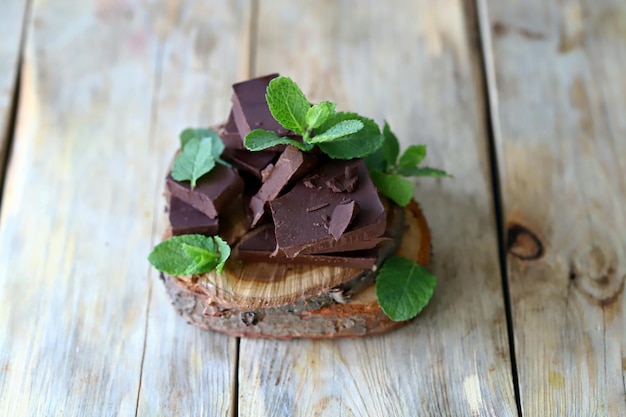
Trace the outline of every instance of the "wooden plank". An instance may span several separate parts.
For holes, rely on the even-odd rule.
[[[165,172],[178,145],[178,133],[186,127],[202,127],[222,123],[228,116],[233,83],[248,77],[250,4],[249,0],[208,2],[200,0],[187,0],[167,9],[162,19],[166,24],[162,34],[161,56],[162,68],[155,110],[156,119],[154,133],[155,149],[162,151],[153,161],[156,174],[148,181],[156,191],[151,213],[156,213],[155,243],[162,238],[166,221],[163,211],[165,201],[160,192],[164,187]],[[233,413],[237,348],[237,339],[201,330],[188,325],[174,310],[161,282],[156,283],[156,272],[149,279],[155,282],[150,302],[147,339],[137,416],[171,415],[210,416],[227,416]]]
[[[158,2],[147,8],[144,2],[61,1],[35,3],[25,55],[17,132],[7,178],[0,228],[0,415],[136,415],[147,322],[148,301],[154,277],[146,260],[155,236],[155,214],[165,162],[175,147],[175,138],[166,142],[154,130],[153,116],[161,48],[159,38],[170,27],[168,1]],[[229,352],[212,363],[225,376],[211,386],[229,392],[231,388],[231,357]],[[157,365],[147,356],[148,364],[161,372],[155,377],[164,379],[174,369],[164,366],[167,356]],[[220,339],[207,343],[209,351],[220,347],[227,352],[232,343]],[[176,331],[170,337],[183,335],[181,341],[204,338]],[[177,344],[163,337],[164,351]],[[180,361],[190,351],[180,350]],[[159,305],[151,311],[161,314]],[[203,38],[196,38],[201,49]]]
[[[476,45],[461,1],[441,1],[387,2],[383,9],[377,2],[348,1],[307,4],[286,1],[260,2],[256,74],[278,71],[293,77],[314,100],[333,99],[340,107],[374,117],[377,121],[388,120],[404,144],[429,143],[429,164],[443,167],[456,176],[454,180],[420,180],[416,193],[432,229],[434,249],[433,271],[441,279],[433,301],[411,325],[382,337],[333,341],[303,341],[286,342],[242,339],[240,349],[239,390],[239,410],[242,415],[361,415],[483,415],[506,416],[516,415],[500,275],[484,117],[484,103]]]
[[[4,167],[4,163],[10,140],[9,126],[14,107],[13,101],[15,92],[17,77],[19,57],[22,40],[23,26],[25,22],[24,18],[27,5],[27,0],[5,0],[0,7],[0,185],[3,181]]]
[[[497,85],[498,104],[493,114],[499,123],[498,137],[505,216],[509,233],[508,268],[523,415],[626,416],[626,300],[623,293],[626,270],[626,161],[626,75],[626,3],[618,0],[545,2],[537,0],[521,2],[511,1],[487,1],[489,16],[483,31],[493,39],[493,56],[488,60],[495,62],[491,86]]]

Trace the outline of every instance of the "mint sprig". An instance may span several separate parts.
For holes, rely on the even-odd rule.
[[[211,129],[193,128],[187,128],[180,135],[181,152],[174,161],[172,172],[172,177],[177,181],[190,181],[191,189],[195,188],[198,179],[212,170],[217,162],[227,166],[231,166],[227,162],[223,161],[220,157],[225,147],[221,139],[217,133]]]
[[[352,113],[335,113],[336,104],[329,101],[324,101],[318,104],[311,105],[297,84],[287,77],[278,77],[271,80],[267,88],[266,99],[272,116],[285,128],[302,136],[302,142],[285,137],[280,137],[276,133],[259,129],[249,132],[244,141],[246,148],[253,151],[262,150],[280,144],[287,144],[295,146],[304,151],[310,151],[316,144],[324,152],[333,158],[350,159],[361,157],[375,151],[383,141],[379,127],[372,121]]]
[[[186,276],[208,272],[214,270],[221,274],[226,261],[230,255],[231,251],[229,245],[222,239],[218,236],[213,236],[209,237],[202,235],[194,234],[186,235],[174,236],[158,244],[153,250],[148,257],[149,262],[158,270],[173,276]]]
[[[378,303],[385,314],[393,321],[402,321],[410,319],[420,313],[429,302],[433,295],[437,280],[428,269],[417,263],[404,257],[392,256],[384,262],[377,276],[375,287]]]
[[[427,154],[426,145],[410,145],[400,156],[400,149],[399,142],[396,136],[391,130],[386,121],[383,130],[383,143],[377,151],[367,156],[366,161],[373,182],[380,192],[401,206],[406,206],[413,196],[413,184],[405,177],[452,177],[448,173],[439,169],[419,166]]]

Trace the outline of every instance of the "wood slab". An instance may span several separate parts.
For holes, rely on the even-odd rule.
[[[145,259],[161,231],[163,168],[175,147],[179,128],[228,112],[229,82],[246,74],[236,74],[238,39],[229,36],[225,44],[212,42],[223,32],[224,25],[246,31],[246,14],[231,8],[231,1],[205,8],[204,2],[186,2],[177,6],[161,0],[149,5],[139,1],[33,2],[32,18],[25,52],[18,122],[0,220],[0,416],[94,415],[125,416],[169,414],[226,415],[232,411],[236,341],[221,337],[209,337],[187,326],[172,326],[171,311],[163,291],[151,291],[158,280]],[[207,58],[211,47],[224,64],[207,74]],[[204,390],[220,394],[202,398],[187,394]],[[225,97],[219,109],[211,95]],[[160,123],[159,109],[172,121]],[[216,79],[220,88],[209,88]]]
[[[347,109],[382,120],[386,118],[404,145],[423,143],[429,144],[428,165],[442,167],[456,176],[453,180],[419,180],[416,194],[431,228],[434,254],[432,268],[439,281],[432,303],[408,326],[379,337],[333,341],[282,341],[241,339],[239,359],[239,414],[250,416],[275,415],[305,416],[318,415],[425,415],[517,415],[509,357],[488,158],[483,93],[474,27],[467,20],[463,1],[442,1],[386,2],[384,7],[373,1],[306,3],[284,1],[260,2],[254,75],[277,71],[292,77],[313,102],[325,99],[336,101],[340,110]]]
[[[497,88],[497,104],[491,116],[499,121],[497,137],[508,240],[507,264],[515,335],[515,348],[523,415],[626,416],[625,360],[626,356],[626,299],[623,292],[626,274],[626,147],[626,2],[613,0],[557,2],[548,7],[544,1],[526,1],[488,1],[489,19],[483,28],[493,43],[491,89]]]
[[[214,292],[208,293],[205,286],[198,281],[194,282],[162,274],[162,278],[175,308],[189,323],[205,329],[214,330],[235,336],[275,338],[283,339],[302,338],[325,338],[369,336],[382,333],[399,327],[407,322],[393,322],[383,313],[378,304],[372,279],[366,287],[337,303],[329,293],[309,297],[303,294],[299,298],[285,304],[268,307],[251,307],[248,303],[241,305],[225,305],[215,298]],[[427,223],[419,206],[413,201],[404,210],[402,228],[405,232],[397,249],[397,255],[407,257],[427,267],[431,251],[431,239]],[[308,266],[309,271],[307,275],[298,274],[298,279],[311,283],[315,282],[307,276],[317,274],[318,266]],[[259,263],[251,263],[247,273],[256,274],[265,272],[259,269]]]

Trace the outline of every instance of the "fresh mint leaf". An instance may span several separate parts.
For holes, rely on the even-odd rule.
[[[305,119],[307,125],[309,129],[314,129],[320,126],[334,114],[335,110],[336,104],[329,101],[324,101],[320,103],[315,105],[314,105],[308,109]]]
[[[193,138],[210,138],[212,145],[212,153],[217,161],[225,148],[225,146],[218,133],[213,130],[209,129],[199,128],[186,128],[180,135],[181,149],[184,149],[185,145]]]
[[[346,120],[360,120],[363,124],[363,128],[357,132],[333,141],[320,143],[318,145],[322,151],[332,158],[339,159],[348,159],[361,158],[373,153],[380,148],[383,141],[383,137],[377,124],[372,120],[358,115],[358,114],[346,112],[337,112],[315,131],[318,135],[322,134],[334,126]]]
[[[393,321],[402,321],[410,319],[420,313],[429,302],[433,295],[437,280],[428,269],[415,262],[403,257],[393,256],[386,260],[378,273],[375,286],[378,302],[385,314]]]
[[[226,261],[230,255],[230,246],[218,236],[209,237],[202,235],[193,234],[172,237],[158,244],[153,250],[148,257],[149,262],[158,270],[174,276],[186,276],[208,272],[214,269],[220,274]]]
[[[247,149],[251,151],[258,151],[269,148],[273,146],[283,144],[292,145],[303,151],[307,151],[313,148],[313,145],[307,144],[285,137],[280,137],[274,132],[261,129],[256,129],[246,135],[244,143]]]
[[[344,137],[355,133],[362,129],[364,125],[361,121],[357,120],[345,120],[333,126],[324,132],[313,137],[307,142],[312,143],[320,143],[329,142],[335,140],[340,140]]]
[[[311,106],[303,93],[294,81],[287,77],[280,76],[271,80],[267,88],[266,95],[266,99],[272,116],[285,128],[300,134],[305,134],[307,123],[306,118],[308,110]]]
[[[404,176],[423,177],[451,177],[453,176],[442,170],[429,167],[398,167],[397,170],[398,173]]]
[[[203,138],[195,137],[186,142],[181,153],[175,160],[173,165],[172,176],[176,181],[190,181],[191,189],[195,188],[197,180],[202,176],[210,171],[215,165],[215,157],[213,152],[212,141],[210,138]]]
[[[370,176],[374,184],[379,191],[399,205],[403,207],[407,205],[413,196],[414,188],[414,184],[410,181],[396,174],[386,174],[382,172],[374,170],[370,170]]]
[[[391,130],[389,125],[386,120],[383,129],[383,134],[384,140],[380,148],[385,162],[385,171],[388,171],[390,167],[395,165],[400,151],[400,147],[398,139],[395,135]]]
[[[411,145],[406,149],[400,157],[398,162],[398,166],[404,168],[411,168],[415,167],[420,164],[426,156],[426,145]]]

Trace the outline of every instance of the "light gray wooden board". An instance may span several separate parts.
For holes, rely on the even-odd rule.
[[[167,169],[178,146],[178,135],[185,127],[205,127],[226,121],[231,105],[232,84],[248,77],[250,4],[246,0],[209,2],[188,0],[172,5],[161,18],[161,34],[157,96],[155,107],[154,148],[160,153],[151,155],[156,173],[145,180],[150,189],[155,189],[152,213],[156,227],[153,235],[154,243],[161,240],[166,222],[164,211],[165,201],[161,194]],[[188,326],[173,308],[162,284],[154,271],[149,278],[153,286],[148,316],[148,330],[138,412],[138,416],[170,415],[175,416],[228,416],[233,410],[237,339]]]
[[[498,121],[497,130],[506,221],[523,232],[509,251],[508,266],[522,406],[524,416],[566,415],[571,416],[626,416],[626,303],[623,293],[626,270],[626,32],[626,3],[620,0],[545,2],[535,0],[522,2],[508,1],[488,1],[484,33],[493,40],[493,55],[487,58],[491,65],[491,87],[497,87],[497,102],[493,115]],[[530,235],[535,235],[543,245],[546,254],[537,259],[524,260],[514,254],[530,257],[537,248]]]
[[[156,187],[157,178],[163,176],[162,162],[172,146],[150,136],[159,54],[159,37],[167,28],[168,2],[75,2],[67,0],[35,3],[25,52],[18,124],[13,154],[7,178],[0,228],[0,415],[90,415],[133,416],[136,412],[150,289],[155,279],[145,259],[153,242],[155,202],[162,191]],[[228,352],[214,361],[216,374],[226,366],[222,379],[215,382],[227,393],[231,384]],[[223,339],[208,340],[204,346],[208,351],[218,345],[226,351],[231,345]],[[161,365],[161,372],[181,372]]]
[[[16,86],[20,49],[27,4],[27,0],[4,0],[0,6],[0,185],[3,180],[3,163],[10,139],[9,125],[11,116],[13,109],[13,100]]]
[[[516,415],[497,251],[497,239],[491,191],[482,90],[477,53],[471,38],[461,1],[386,2],[384,9],[376,2],[349,1],[304,3],[284,1],[260,2],[256,51],[257,75],[277,71],[293,77],[314,100],[333,99],[342,110],[349,109],[390,123],[404,144],[429,143],[428,164],[443,167],[457,177],[453,180],[420,180],[416,194],[432,227],[434,250],[433,271],[441,279],[433,301],[409,327],[381,337],[334,341],[301,341],[241,340],[239,378],[239,412],[243,415],[356,415],[361,416]]]

